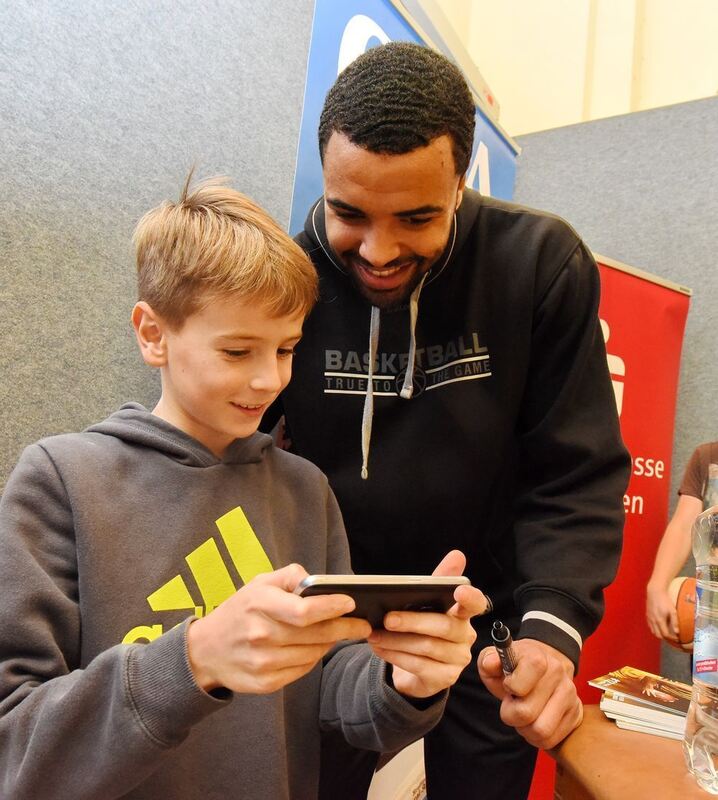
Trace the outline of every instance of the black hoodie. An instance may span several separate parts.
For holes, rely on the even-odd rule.
[[[554,216],[484,197],[466,189],[445,252],[428,276],[418,302],[413,398],[399,397],[411,347],[409,308],[381,313],[379,341],[373,371],[373,416],[367,480],[362,480],[362,418],[366,401],[371,307],[356,289],[326,240],[322,200],[313,207],[298,241],[311,256],[320,276],[321,299],[309,318],[293,366],[293,379],[281,397],[293,451],[313,461],[328,475],[346,522],[354,572],[429,573],[451,547],[467,553],[469,578],[492,597],[501,615],[520,624],[520,634],[552,644],[577,663],[582,640],[595,629],[603,613],[603,588],[613,580],[619,559],[624,515],[622,499],[629,473],[629,458],[622,443],[597,312],[600,280],[593,257],[570,226]],[[480,645],[486,644],[486,626],[480,622]]]

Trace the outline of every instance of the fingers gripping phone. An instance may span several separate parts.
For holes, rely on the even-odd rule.
[[[463,576],[365,575],[322,575],[309,575],[298,584],[294,592],[304,597],[326,594],[346,594],[354,599],[356,606],[355,610],[346,615],[368,620],[374,629],[383,627],[384,616],[391,611],[430,611],[444,613],[454,604],[453,592],[459,585],[470,585],[469,579]]]

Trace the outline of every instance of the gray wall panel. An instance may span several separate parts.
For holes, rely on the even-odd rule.
[[[516,139],[524,150],[519,158],[515,198],[518,202],[552,211],[568,219],[595,252],[692,288],[693,292],[683,348],[674,443],[670,512],[675,504],[677,486],[690,454],[699,442],[718,439],[718,405],[713,368],[718,362],[718,274],[716,253],[718,240],[718,98],[709,99],[527,135]],[[664,646],[663,671],[690,680],[688,658]],[[646,557],[653,560],[654,552],[647,552]]]
[[[158,394],[158,377],[141,363],[129,325],[129,313],[136,296],[130,234],[140,214],[167,197],[176,197],[190,165],[197,164],[197,175],[228,174],[234,186],[264,204],[285,226],[288,220],[313,8],[312,0],[208,0],[204,2],[132,0],[41,3],[19,0],[0,9],[0,335],[0,403],[4,414],[0,447],[0,488],[24,445],[50,433],[84,428],[130,398],[152,405]]]

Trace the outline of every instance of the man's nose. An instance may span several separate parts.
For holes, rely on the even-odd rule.
[[[365,232],[359,250],[359,255],[373,267],[380,268],[400,257],[401,252],[399,243],[390,231],[376,227]]]

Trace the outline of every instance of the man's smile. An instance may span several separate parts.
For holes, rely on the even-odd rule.
[[[354,271],[358,279],[369,288],[378,291],[390,291],[400,287],[405,283],[411,271],[417,264],[417,259],[411,259],[398,264],[391,264],[381,267],[375,267],[362,259],[348,257],[348,261],[350,266]]]

